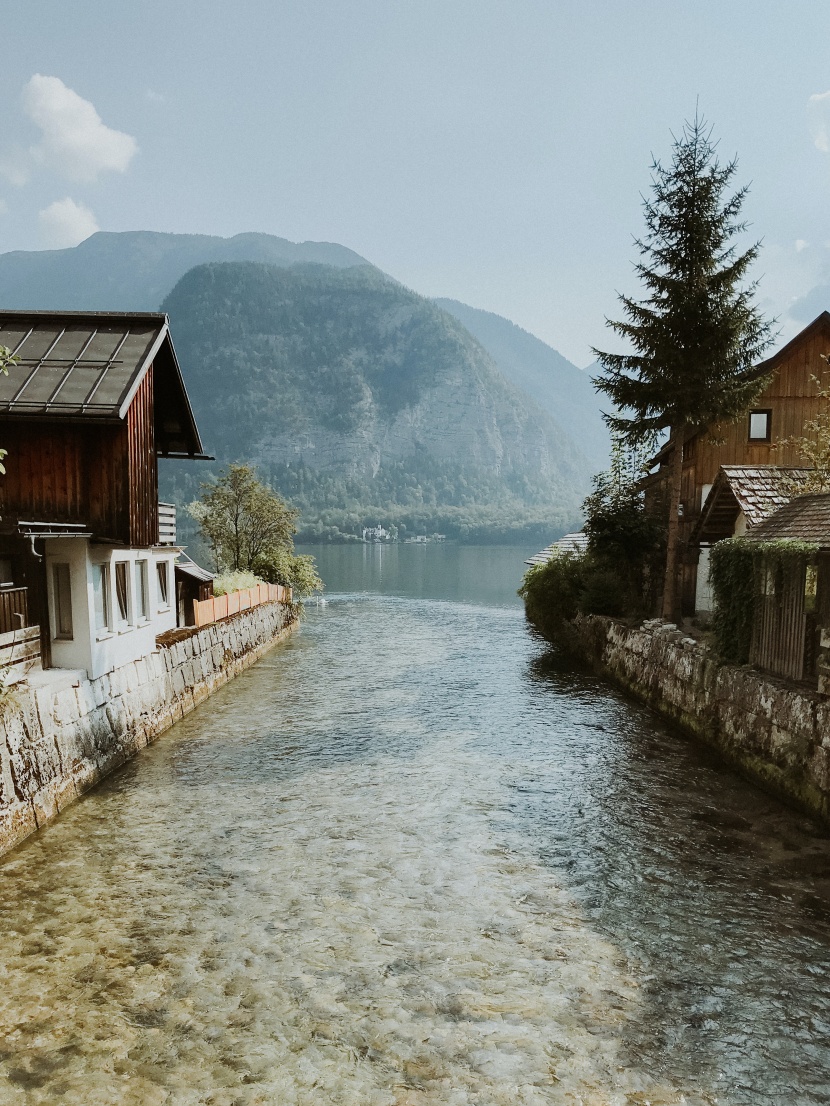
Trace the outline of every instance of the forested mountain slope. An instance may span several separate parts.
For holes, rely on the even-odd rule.
[[[592,370],[581,370],[540,339],[499,315],[477,309],[451,299],[435,299],[436,303],[457,318],[477,339],[492,357],[506,378],[532,398],[576,439],[597,470],[607,467],[610,447],[609,433],[600,413],[603,402],[591,384]]]
[[[302,507],[310,528],[322,536],[355,530],[363,520],[398,522],[412,528],[470,532],[534,519],[540,533],[548,534],[576,520],[592,467],[556,422],[506,381],[488,354],[450,314],[369,267],[341,269],[311,264],[282,268],[250,262],[200,265],[184,276],[161,306],[170,315],[177,348],[205,445],[221,461],[254,461],[282,492]],[[170,465],[165,468],[166,483],[180,501],[192,495],[202,467]]]
[[[192,267],[210,261],[259,261],[282,266],[311,261],[341,268],[369,263],[342,245],[318,242],[295,243],[268,234],[244,233],[227,239],[214,236],[137,231],[112,233],[99,231],[74,248],[44,251],[18,251],[0,254],[0,307],[7,309],[96,310],[155,310],[177,282]]]

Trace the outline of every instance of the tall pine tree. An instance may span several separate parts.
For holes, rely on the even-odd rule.
[[[738,162],[719,165],[709,126],[697,116],[674,141],[672,163],[666,167],[656,160],[652,164],[652,191],[644,203],[646,235],[635,240],[641,259],[634,268],[647,293],[641,301],[620,294],[625,320],[606,323],[629,347],[627,354],[594,351],[604,370],[593,383],[611,398],[618,413],[605,416],[609,426],[633,444],[660,430],[670,430],[671,458],[666,567],[662,606],[663,618],[674,619],[678,605],[679,525],[684,442],[691,432],[739,417],[747,410],[766,382],[752,368],[772,340],[771,327],[753,304],[757,283],[744,280],[759,251],[759,242],[740,253],[735,240],[747,227],[739,218],[747,188],[727,194]]]

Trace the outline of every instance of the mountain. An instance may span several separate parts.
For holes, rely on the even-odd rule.
[[[182,276],[194,266],[211,261],[259,261],[283,267],[307,261],[342,268],[369,264],[365,259],[342,245],[320,242],[295,243],[268,234],[246,233],[227,238],[211,236],[138,231],[134,232],[97,232],[74,248],[45,251],[18,251],[0,254],[0,305],[7,309],[102,310],[154,310]]]
[[[535,518],[536,533],[546,534],[577,519],[592,467],[552,418],[505,380],[491,357],[453,316],[369,266],[344,268],[319,265],[276,266],[239,262],[202,264],[185,274],[161,306],[170,316],[178,352],[204,442],[220,461],[253,461],[285,495],[300,506],[319,536],[337,536],[333,531],[351,531],[368,519],[458,533]],[[193,495],[205,468],[166,465],[165,484],[180,502]]]
[[[450,299],[435,299],[436,303],[458,319],[489,353],[505,377],[553,417],[577,441],[596,471],[606,468],[609,460],[610,438],[601,414],[602,403],[589,379],[598,366],[582,371],[547,344],[503,317]]]

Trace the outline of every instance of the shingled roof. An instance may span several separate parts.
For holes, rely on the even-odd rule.
[[[692,542],[712,542],[733,536],[735,523],[741,512],[745,517],[747,530],[752,530],[789,501],[793,496],[792,486],[801,483],[806,477],[808,469],[771,466],[748,466],[723,465],[702,507],[701,515],[691,535]]]
[[[0,417],[47,417],[51,419],[122,421],[151,363],[154,367],[157,447],[164,456],[200,456],[204,453],[170,336],[167,316],[159,313],[0,311],[0,344],[9,347],[19,360],[5,376],[0,374]]]
[[[796,497],[756,527],[749,536],[754,541],[769,541],[785,539],[816,543],[821,549],[830,549],[830,493],[816,493]]]

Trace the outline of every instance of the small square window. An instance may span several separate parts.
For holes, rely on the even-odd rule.
[[[750,412],[749,418],[749,441],[770,441],[771,435],[771,416],[772,412],[768,410],[758,410]]]

